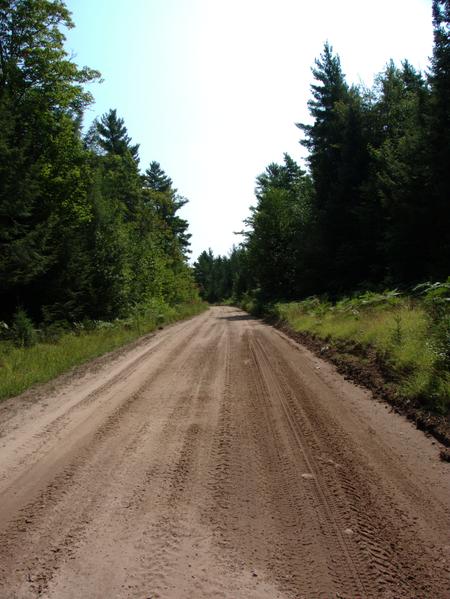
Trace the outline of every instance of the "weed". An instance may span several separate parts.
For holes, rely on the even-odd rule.
[[[393,377],[397,382],[399,392],[408,399],[413,400],[439,412],[448,412],[450,408],[450,283],[441,284],[427,284],[414,291],[413,296],[402,295],[396,290],[377,294],[369,292],[350,298],[345,298],[333,305],[319,298],[309,298],[301,302],[281,303],[275,305],[276,316],[288,322],[294,330],[311,333],[327,341],[342,340],[373,348],[384,364],[388,365]]]
[[[394,314],[393,318],[394,320],[394,327],[392,331],[392,341],[395,345],[399,345],[401,344],[403,339],[402,318],[400,314]]]

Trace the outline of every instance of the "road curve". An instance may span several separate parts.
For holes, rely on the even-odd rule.
[[[233,308],[216,307],[193,319],[178,323],[105,360],[96,361],[90,369],[31,394],[4,402],[0,409],[0,599],[51,598],[242,599],[449,599],[450,591],[449,465],[438,461],[439,445],[337,374],[333,368],[270,327]]]

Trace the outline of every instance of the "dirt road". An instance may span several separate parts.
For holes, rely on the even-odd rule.
[[[334,369],[271,328],[234,309],[217,307],[191,320],[170,327],[76,377],[65,377],[52,388],[4,403],[0,409],[0,599],[46,597],[50,598],[225,599],[404,598],[439,599],[450,598],[449,465],[438,461],[439,445],[335,373]]]

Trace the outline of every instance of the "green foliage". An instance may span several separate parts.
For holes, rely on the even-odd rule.
[[[144,201],[146,205],[151,206],[157,217],[165,239],[165,248],[168,253],[177,255],[180,250],[182,254],[189,253],[189,240],[191,236],[188,232],[188,222],[176,213],[187,204],[188,200],[177,193],[177,189],[174,188],[172,180],[165,173],[158,162],[153,161],[142,177],[142,182],[144,189]]]
[[[95,121],[94,126],[94,137],[91,141],[95,143],[107,154],[111,154],[125,157],[128,153],[134,160],[138,161],[138,144],[132,145],[122,118],[118,118],[116,109],[112,109],[101,117],[99,121]]]
[[[11,332],[11,339],[16,346],[21,347],[32,347],[36,342],[37,338],[35,329],[31,320],[23,309],[19,307],[15,313],[12,321]]]
[[[85,137],[80,136],[83,112],[93,99],[83,86],[100,75],[89,68],[79,69],[65,52],[63,28],[73,26],[68,10],[61,0],[8,0],[0,5],[0,317],[9,322],[18,305],[22,305],[35,322],[41,322],[42,335],[56,340],[61,336],[53,323],[69,322],[108,321],[127,316],[153,300],[170,304],[195,301],[197,294],[192,273],[186,258],[189,246],[188,223],[177,213],[188,201],[180,196],[158,164],[154,161],[144,176],[139,171],[138,145],[132,142],[123,119],[112,109],[94,121]]]
[[[311,232],[309,237],[313,244],[313,253],[305,249],[305,255],[309,255],[308,273],[312,280],[312,287],[315,292],[328,292],[335,293],[353,289],[365,270],[363,241],[360,221],[363,217],[361,187],[367,172],[369,163],[368,144],[367,108],[359,90],[348,86],[341,68],[339,56],[334,54],[331,46],[326,42],[322,56],[316,61],[313,73],[316,82],[311,86],[312,98],[307,104],[314,124],[298,124],[305,136],[301,143],[309,150],[308,160],[315,189],[312,207],[314,218],[310,220]]]
[[[244,297],[259,298],[264,303],[326,295],[334,300],[346,296],[345,307],[357,314],[359,301],[372,304],[385,301],[378,292],[386,287],[404,289],[424,280],[442,280],[447,277],[450,260],[450,203],[447,198],[450,187],[450,45],[449,41],[450,5],[449,0],[433,0],[434,49],[428,76],[419,73],[406,59],[398,67],[391,60],[376,79],[372,90],[347,84],[339,57],[327,42],[312,71],[314,79],[308,104],[311,120],[306,124],[297,124],[303,133],[302,145],[309,151],[306,161],[310,172],[305,172],[289,155],[285,155],[283,164],[271,164],[256,179],[256,204],[245,221],[244,242],[240,248],[239,264],[231,265],[204,252],[198,259],[196,274],[203,296],[213,301],[225,297],[218,280],[240,279],[238,299]],[[403,335],[403,320],[395,324],[393,336],[399,346]],[[442,344],[446,342],[446,320],[443,316],[434,329],[441,328]],[[373,296],[355,300],[354,295],[365,289]],[[242,277],[244,263],[247,276]]]
[[[42,0],[13,0],[2,3],[0,10],[0,62],[2,66],[0,81],[0,271],[0,298],[6,316],[13,312],[17,303],[30,304],[28,298],[44,277],[50,283],[60,261],[60,249],[63,230],[66,241],[72,230],[89,220],[89,207],[86,200],[86,187],[83,180],[83,149],[78,136],[79,122],[83,110],[92,100],[91,95],[83,90],[82,85],[97,78],[98,73],[89,69],[79,69],[69,58],[63,46],[64,38],[60,28],[72,26],[69,13],[62,2]]]
[[[210,249],[201,253],[194,265],[194,275],[201,297],[206,301],[210,303],[233,301],[237,302],[241,300],[242,296],[251,285],[251,276],[246,252],[241,248],[233,247],[228,257],[226,256],[219,256],[215,257]]]
[[[272,164],[267,167],[266,171],[257,178],[257,205],[251,208],[251,216],[244,222],[249,229],[244,231],[246,256],[249,271],[257,282],[264,300],[279,298],[292,298],[307,293],[310,289],[311,281],[305,281],[303,274],[307,266],[306,261],[311,237],[313,194],[311,179],[286,153],[283,165]]]
[[[427,100],[426,83],[406,60],[400,70],[391,62],[377,80],[375,90],[376,100],[370,111],[375,133],[371,142],[371,169],[364,188],[367,203],[371,202],[378,229],[374,241],[379,249],[379,254],[376,258],[381,264],[380,273],[384,272],[385,278],[399,283],[408,284],[432,273],[429,247],[417,243],[418,239],[431,240],[433,212],[423,199],[427,194],[427,184],[426,155],[424,110]]]
[[[435,280],[444,278],[448,276],[448,267],[450,260],[450,239],[448,223],[450,222],[450,204],[448,197],[450,186],[450,27],[450,0],[433,0],[432,5],[434,40],[433,52],[429,76],[430,96],[428,109],[426,113],[427,123],[427,165],[429,169],[429,180],[427,200],[432,212],[431,239],[432,243],[430,248],[433,267],[432,273],[426,275]]]
[[[417,286],[414,290],[421,292],[425,298],[423,302],[429,321],[429,328],[430,336],[436,355],[438,367],[446,369],[450,372],[450,276],[445,283],[427,283]]]
[[[443,342],[446,335],[448,349],[448,319],[445,326],[439,315],[436,321],[432,318],[430,327],[429,299],[426,291],[424,297],[404,295],[395,290],[379,294],[363,294],[350,298],[345,298],[335,304],[314,297],[301,302],[283,303],[276,304],[274,309],[278,317],[286,321],[297,331],[309,332],[324,340],[324,344],[336,342],[345,342],[376,351],[379,358],[390,370],[399,393],[410,400],[437,411],[447,413],[450,409],[450,372],[449,363],[442,354]],[[448,294],[448,290],[439,293]]]

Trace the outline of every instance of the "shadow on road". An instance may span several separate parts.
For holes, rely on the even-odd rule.
[[[241,314],[237,315],[224,316],[216,317],[221,320],[235,321],[256,320],[258,320],[256,318],[248,314]]]

